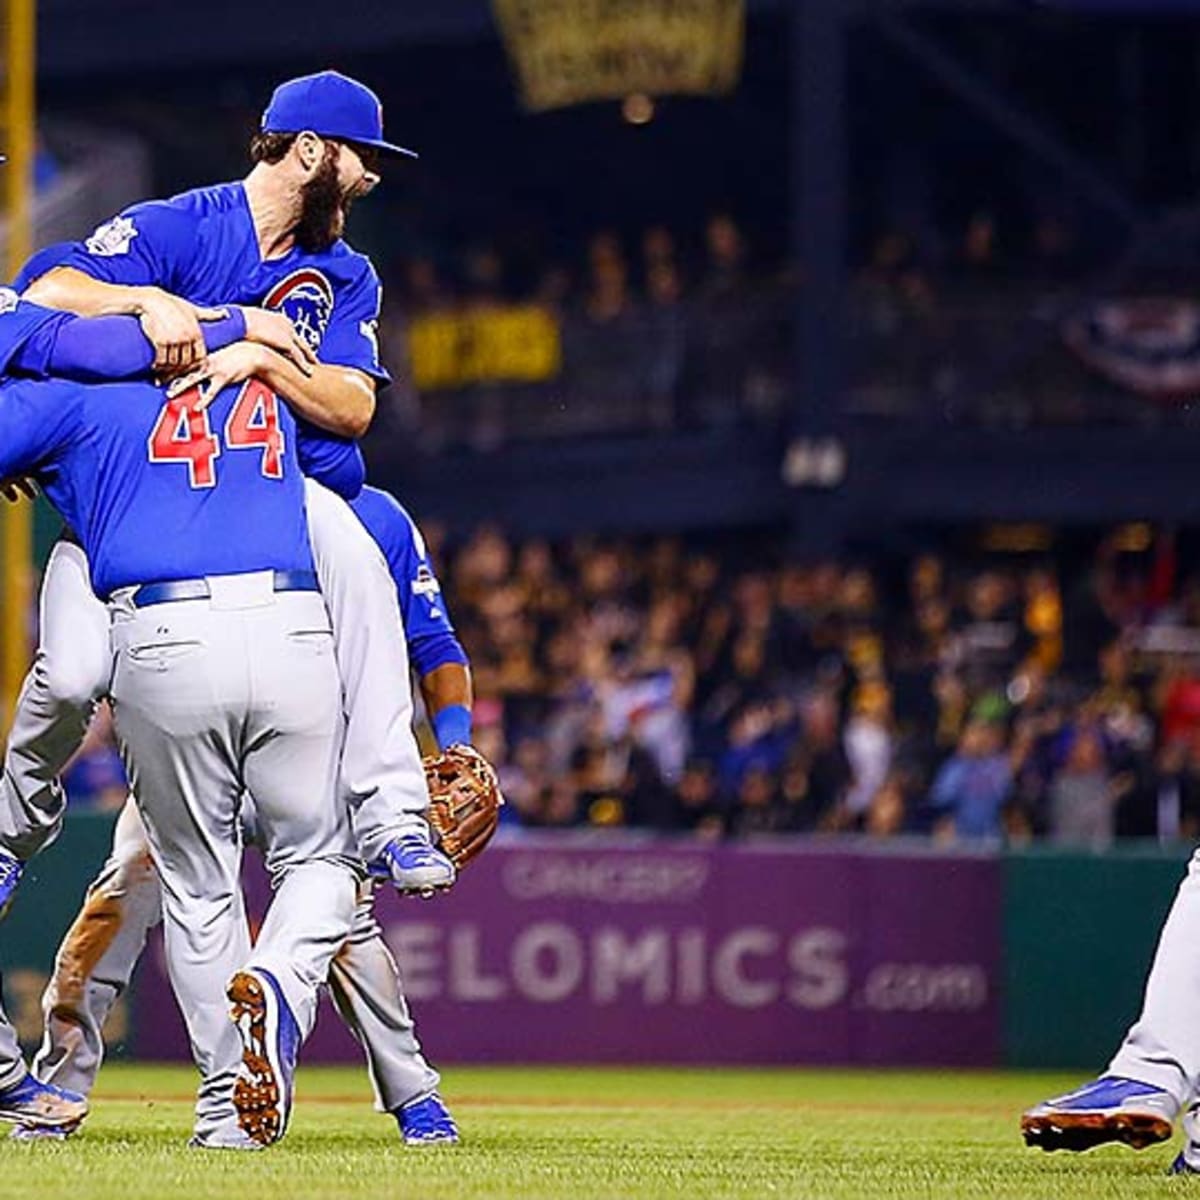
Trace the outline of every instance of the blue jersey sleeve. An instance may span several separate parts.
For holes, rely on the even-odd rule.
[[[367,486],[351,507],[383,552],[396,586],[411,662],[418,675],[422,676],[447,663],[468,664],[468,659],[455,633],[421,533],[403,506],[388,492]]]
[[[79,385],[55,382],[15,381],[0,384],[0,477],[28,474],[46,463],[71,444],[80,431]]]
[[[18,350],[7,367],[11,372],[29,378],[61,378],[84,382],[101,382],[141,378],[149,375],[155,355],[136,318],[125,316],[85,318],[61,312],[56,320],[40,325]],[[245,336],[245,319],[241,309],[234,308],[221,320],[201,323],[207,349],[212,352],[241,339]]]
[[[297,454],[301,470],[306,475],[349,501],[355,499],[363,489],[366,474],[363,456],[355,440],[337,437],[297,417]]]
[[[362,270],[356,279],[338,294],[327,329],[321,342],[319,357],[324,363],[355,368],[369,375],[382,385],[391,381],[380,360],[378,337],[378,327],[382,298],[382,287],[377,275],[368,260],[360,258]]]
[[[14,280],[12,286],[18,293],[23,292],[37,279],[63,263],[76,250],[76,244],[72,242],[59,242],[34,253],[21,268]]]
[[[13,372],[30,343],[43,344],[48,337],[52,345],[54,329],[70,320],[71,315],[20,300],[15,291],[0,287],[0,374]]]
[[[172,292],[181,292],[186,270],[195,254],[195,219],[188,211],[168,201],[152,201],[133,206],[99,227],[85,241],[77,244],[57,265],[76,269],[100,281],[121,285],[161,287]]]

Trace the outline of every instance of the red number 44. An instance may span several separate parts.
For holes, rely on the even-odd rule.
[[[165,401],[148,440],[149,460],[156,463],[183,462],[188,466],[189,483],[192,488],[210,488],[216,485],[215,460],[221,455],[221,443],[212,431],[208,409],[199,407],[200,394],[198,386]],[[226,421],[223,440],[228,449],[260,449],[262,453],[261,471],[264,477],[282,479],[284,441],[279,422],[278,397],[264,383],[251,379],[244,385]]]

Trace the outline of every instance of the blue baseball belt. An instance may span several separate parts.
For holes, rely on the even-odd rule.
[[[151,583],[138,586],[131,595],[132,604],[138,608],[175,601],[209,599],[212,594],[208,579],[200,578]],[[298,591],[320,591],[316,572],[309,570],[274,570],[273,575],[273,590],[277,592]]]

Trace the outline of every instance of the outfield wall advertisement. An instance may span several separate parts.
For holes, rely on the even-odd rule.
[[[377,910],[400,959],[426,1048],[434,1060],[929,1063],[1101,1069],[1138,1011],[1141,989],[1161,921],[1182,875],[1188,847],[1129,846],[1105,855],[1038,847],[1003,855],[937,854],[924,845],[823,839],[715,846],[613,835],[601,841],[548,834],[491,847],[447,897],[425,902],[381,896]],[[73,813],[60,840],[30,864],[0,938],[5,1008],[29,1050],[41,1039],[41,999],[57,944],[109,849],[112,818]],[[155,937],[130,994],[119,999],[109,1024],[111,1054],[184,1059],[188,1053],[182,1023],[163,976],[160,944]],[[359,1050],[326,1006],[308,1051],[310,1059],[356,1059]],[[267,893],[259,873],[251,883],[259,905]]]
[[[424,1045],[435,1061],[602,1061],[769,1063],[992,1064],[1000,1055],[1000,863],[991,860],[757,847],[691,847],[653,843],[600,846],[554,841],[494,846],[470,868],[450,895],[426,902],[381,895],[377,911],[398,960]],[[137,1010],[152,1006],[155,1021],[138,1023],[138,1052],[158,1057],[182,1055],[181,1027],[160,1017],[169,1006],[158,951],[140,980]],[[307,1052],[309,1060],[357,1056],[356,1049],[327,1010]]]

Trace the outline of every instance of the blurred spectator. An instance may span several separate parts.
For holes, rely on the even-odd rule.
[[[703,296],[710,300],[715,298],[732,299],[745,289],[748,281],[745,242],[740,229],[728,213],[718,213],[711,216],[706,224],[705,241],[707,256],[706,270],[701,289]]]
[[[994,723],[983,720],[972,720],[963,732],[957,751],[937,772],[930,794],[930,804],[938,819],[937,829],[940,835],[966,840],[999,838],[1002,830],[1001,815],[1012,785],[1012,775],[1004,745],[1003,728]]]
[[[886,838],[895,836],[905,831],[909,820],[909,804],[902,776],[893,772],[873,797],[865,817],[864,832],[876,838]]]
[[[891,697],[887,687],[878,681],[860,686],[853,700],[853,714],[847,724],[844,739],[845,751],[851,774],[851,782],[843,801],[844,812],[838,823],[846,827],[859,827],[877,792],[884,785],[893,762],[894,748],[891,726]]]
[[[1050,786],[1050,837],[1057,842],[1083,844],[1101,849],[1112,840],[1115,830],[1115,810],[1119,794],[1110,773],[1104,744],[1097,728],[1085,725],[1074,732],[1063,764]]]
[[[589,321],[597,325],[607,324],[629,314],[632,306],[628,266],[618,238],[612,233],[599,233],[593,238],[589,248],[589,286],[584,302],[584,309]]]

